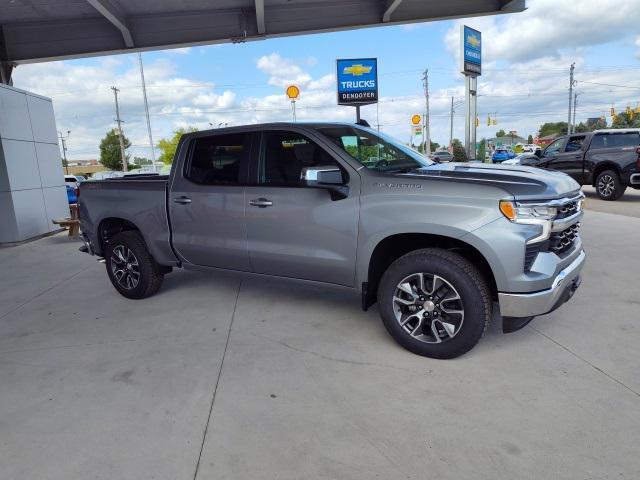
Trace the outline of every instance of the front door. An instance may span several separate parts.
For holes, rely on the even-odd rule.
[[[252,180],[256,182],[256,186],[248,186],[246,192],[246,217],[250,260],[253,271],[259,273],[298,278],[350,286],[354,286],[359,212],[359,175],[347,165],[343,165],[323,147],[303,134],[290,131],[267,131],[262,134],[260,153],[252,170]],[[343,177],[349,188],[348,198],[333,200],[328,189],[305,187],[300,180],[302,167],[329,166],[339,166],[343,173]]]
[[[191,140],[189,145],[185,145],[186,151],[183,171],[175,172],[168,199],[172,233],[172,243],[181,260],[189,264],[245,271],[250,271],[248,254],[245,218],[245,182],[252,135],[245,133],[224,134],[197,136]]]
[[[584,150],[582,150],[587,148],[585,135],[572,135],[567,140],[563,147],[559,149],[557,153],[547,164],[547,168],[561,171],[569,175],[580,184],[582,184]]]

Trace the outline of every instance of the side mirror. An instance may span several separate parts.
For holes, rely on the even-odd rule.
[[[313,188],[323,188],[329,190],[332,200],[339,200],[347,197],[349,192],[349,187],[344,183],[342,171],[334,166],[331,165],[327,166],[304,167],[301,172],[301,178],[303,185]]]

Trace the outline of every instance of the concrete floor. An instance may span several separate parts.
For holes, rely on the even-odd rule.
[[[375,309],[363,314],[357,298],[345,292],[278,281],[184,272],[170,274],[158,296],[146,301],[127,301],[109,285],[103,265],[77,251],[78,244],[61,235],[0,251],[0,477],[4,480],[139,479],[427,479],[635,479],[640,477],[640,305],[638,294],[640,218],[589,211],[583,223],[583,237],[589,256],[582,287],[571,302],[516,333],[503,335],[497,320],[474,350],[457,360],[439,361],[414,356],[397,346],[384,331]]]

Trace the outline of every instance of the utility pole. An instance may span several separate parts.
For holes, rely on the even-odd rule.
[[[576,119],[576,110],[578,93],[576,92],[573,97],[573,120],[572,125],[573,125],[572,129],[572,133],[575,133]]]
[[[452,144],[453,134],[453,126],[454,106],[454,98],[452,95],[451,99],[451,103],[450,120],[450,137],[449,146],[453,145]]]
[[[67,157],[66,153],[67,151],[66,140],[69,136],[71,131],[67,131],[67,135],[65,138],[63,135],[60,131],[58,131],[59,137],[60,138],[63,152],[63,159],[64,161],[65,171],[67,175],[69,174]]]
[[[138,54],[139,63],[143,94],[145,110],[148,133],[151,150],[152,161],[153,171],[157,172],[155,153],[152,135],[147,97],[146,88],[142,58],[140,51]]]
[[[572,111],[573,89],[574,83],[574,74],[575,62],[571,64],[570,69],[569,93],[568,121],[567,133],[570,134],[572,133],[571,119]]]
[[[121,158],[124,172],[128,171],[126,156],[125,151],[124,138],[121,123],[123,122],[120,118],[118,96],[119,89],[114,86],[111,87],[114,93],[116,112],[116,120],[118,127],[118,132],[121,154]]]
[[[428,69],[425,69],[423,77],[424,90],[425,96],[425,114],[424,125],[425,133],[424,137],[425,141],[425,147],[424,151],[427,158],[431,153],[430,129],[429,106],[429,96],[428,73]]]

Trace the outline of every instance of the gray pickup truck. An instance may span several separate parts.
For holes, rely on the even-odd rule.
[[[331,123],[276,123],[197,132],[182,136],[169,176],[147,175],[83,182],[80,187],[80,218],[85,252],[105,258],[107,274],[117,291],[127,298],[140,299],[157,293],[165,275],[177,267],[221,269],[343,286],[360,293],[364,310],[376,302],[385,327],[398,343],[414,353],[435,358],[452,358],[467,352],[479,341],[498,302],[505,332],[523,327],[532,317],[552,311],[570,298],[579,285],[585,256],[578,231],[583,212],[580,186],[568,175],[531,168],[458,163],[436,164],[391,138],[359,125]]]

